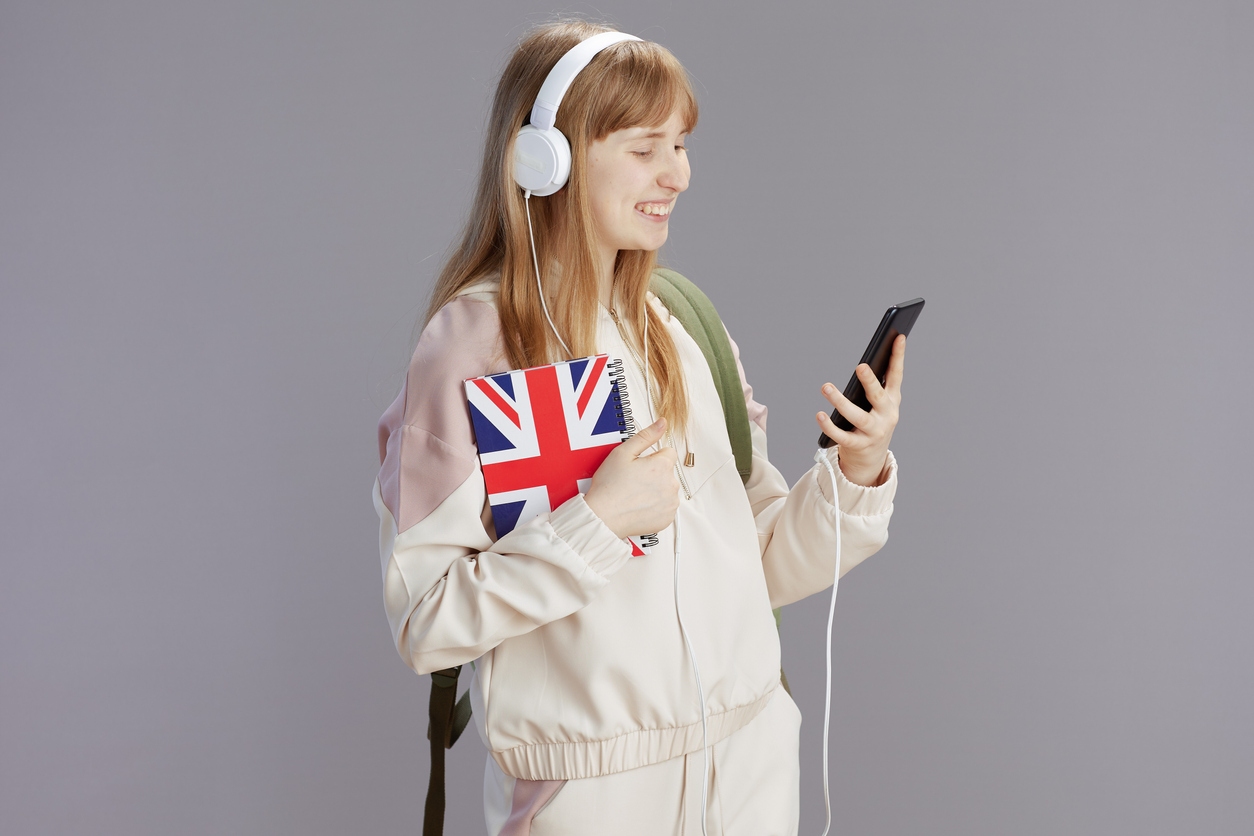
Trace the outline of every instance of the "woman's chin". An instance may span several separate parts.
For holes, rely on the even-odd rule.
[[[668,231],[666,227],[662,227],[660,230],[654,231],[651,235],[647,236],[645,242],[642,244],[641,249],[652,250],[660,249],[665,243],[668,237]]]

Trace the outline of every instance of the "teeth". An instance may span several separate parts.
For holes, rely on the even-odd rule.
[[[664,205],[644,204],[639,207],[641,211],[647,214],[664,216],[669,213],[669,205]]]

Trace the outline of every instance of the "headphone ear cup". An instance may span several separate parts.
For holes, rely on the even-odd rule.
[[[514,178],[517,184],[535,196],[546,196],[554,193],[567,183],[571,167],[571,155],[569,143],[563,134],[555,128],[542,130],[531,125],[524,125],[516,137],[514,148]]]

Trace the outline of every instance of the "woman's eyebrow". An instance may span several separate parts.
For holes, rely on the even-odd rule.
[[[644,138],[663,138],[667,136],[666,132],[660,129],[656,129],[648,133],[640,134],[636,134],[630,137],[628,141],[632,141]],[[680,137],[686,136],[686,133],[681,132]]]

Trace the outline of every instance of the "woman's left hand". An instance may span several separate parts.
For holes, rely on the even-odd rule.
[[[904,364],[905,337],[899,334],[893,345],[889,366],[883,387],[867,364],[859,364],[855,372],[866,393],[872,408],[869,413],[852,403],[830,382],[822,386],[822,392],[836,410],[854,426],[854,431],[839,430],[826,413],[817,413],[817,419],[823,433],[839,445],[839,468],[850,482],[866,486],[877,486],[886,463],[890,440],[898,420]]]

